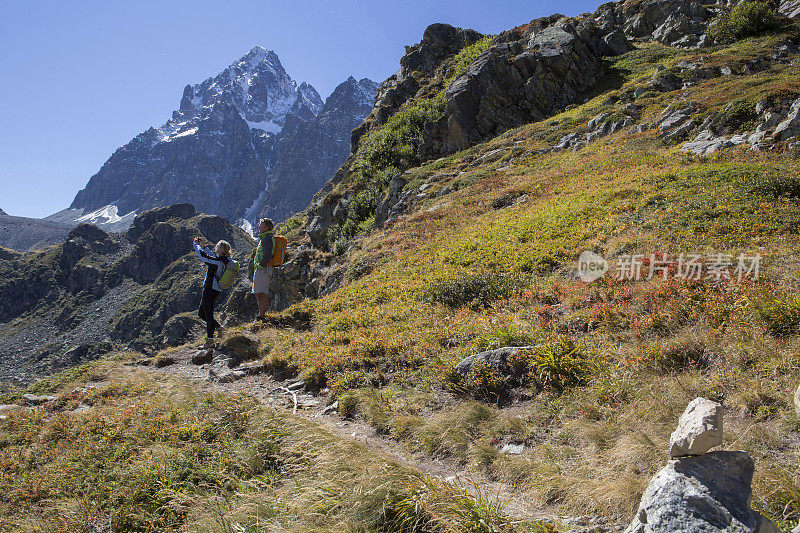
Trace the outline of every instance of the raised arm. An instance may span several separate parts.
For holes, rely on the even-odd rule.
[[[196,241],[193,245],[194,249],[201,261],[210,264],[218,265],[218,266],[223,264],[218,258],[218,256],[207,246],[202,248]]]

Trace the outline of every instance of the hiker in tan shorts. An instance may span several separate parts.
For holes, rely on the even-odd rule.
[[[260,220],[259,225],[259,241],[255,256],[254,265],[255,271],[253,281],[253,292],[257,301],[259,314],[258,318],[263,321],[270,303],[269,288],[274,268],[269,263],[274,251],[275,243],[273,233],[274,224],[271,219],[265,218]]]

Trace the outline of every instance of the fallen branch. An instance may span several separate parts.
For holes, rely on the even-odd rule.
[[[293,402],[293,408],[292,415],[296,414],[297,410],[298,403],[297,396],[296,392],[293,391],[285,387],[278,387],[275,391],[279,390],[283,391],[285,394],[289,394],[292,396]]]

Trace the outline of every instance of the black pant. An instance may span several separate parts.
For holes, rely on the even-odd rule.
[[[207,330],[207,338],[213,338],[215,328],[219,328],[220,324],[213,317],[215,303],[221,293],[212,289],[203,289],[202,298],[198,314],[201,319],[206,322]]]

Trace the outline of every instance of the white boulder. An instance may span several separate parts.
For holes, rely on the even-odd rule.
[[[691,401],[680,418],[677,429],[672,433],[670,440],[670,457],[676,457],[704,454],[714,447],[722,444],[723,428],[722,405],[704,398],[697,398]]]

